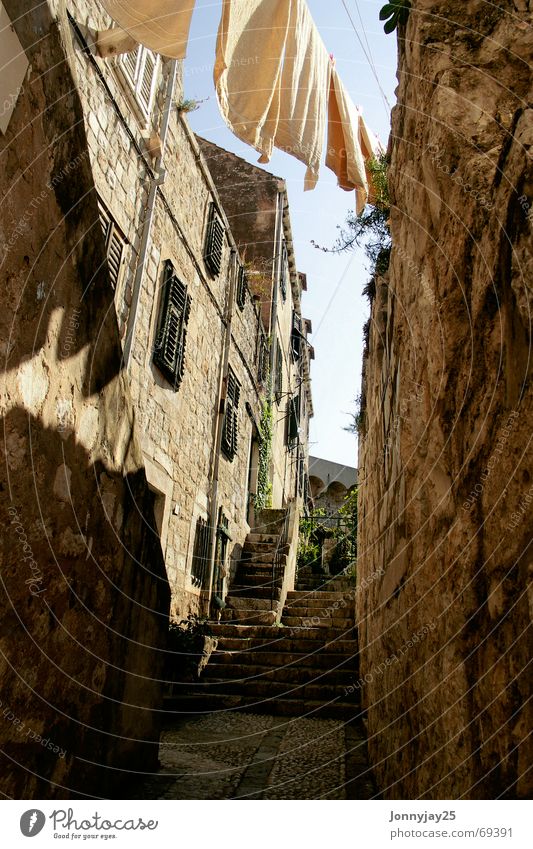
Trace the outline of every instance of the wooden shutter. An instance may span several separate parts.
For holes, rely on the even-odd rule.
[[[187,288],[175,274],[172,263],[166,262],[164,290],[153,359],[155,364],[171,384],[176,391],[179,386],[184,373],[186,338],[186,330],[190,312],[191,300],[187,293]]]
[[[222,450],[229,460],[233,460],[237,452],[238,444],[238,408],[239,404],[241,387],[231,368],[228,373],[226,401],[225,402],[222,438]]]
[[[118,59],[118,63],[124,75],[130,84],[133,90],[135,90],[138,77],[137,69],[141,58],[141,51],[139,46],[134,50],[120,55]]]
[[[303,338],[302,335],[302,321],[300,316],[293,310],[293,316],[291,336],[291,348],[293,360],[299,360],[301,355],[301,350]]]
[[[261,333],[259,345],[258,372],[258,379],[261,384],[265,384],[268,378],[269,370],[269,350],[267,341],[263,333]]]
[[[241,311],[244,309],[246,303],[246,299],[248,287],[247,282],[247,276],[244,267],[240,266],[239,270],[237,286],[236,301],[238,306]]]
[[[126,240],[108,211],[99,199],[98,204],[99,217],[104,236],[108,264],[108,268],[112,289],[116,290],[119,284],[125,257]]]
[[[134,102],[144,117],[148,122],[152,109],[157,83],[160,61],[159,56],[143,46],[139,46],[133,51],[118,56],[118,66],[129,87],[131,93],[134,97]]]
[[[288,443],[291,444],[297,441],[299,433],[300,413],[300,401],[299,396],[294,396],[289,400],[288,419],[288,430],[287,428]]]
[[[279,340],[276,340],[275,376],[274,387],[274,392],[277,403],[280,402],[283,392],[283,355],[281,346]]]
[[[151,113],[157,80],[158,62],[158,57],[148,49],[143,48],[141,60],[138,70],[138,76],[136,86],[136,92],[138,101],[144,115],[148,118]]]
[[[214,202],[211,205],[205,244],[204,257],[206,265],[213,275],[218,276],[221,270],[224,240],[224,229],[222,221],[217,211]]]
[[[287,284],[288,262],[288,256],[287,252],[286,243],[283,241],[282,250],[281,272],[280,277],[280,288],[283,300],[285,301],[287,296]]]

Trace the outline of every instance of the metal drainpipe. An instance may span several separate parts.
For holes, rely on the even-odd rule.
[[[210,544],[208,591],[207,602],[207,613],[209,617],[213,589],[217,536],[217,523],[219,471],[224,414],[223,401],[226,397],[230,350],[231,346],[231,332],[234,309],[236,281],[237,277],[238,257],[236,249],[231,248],[231,263],[230,282],[225,321],[226,325],[224,338],[223,361],[218,391],[218,408],[216,428],[215,449],[210,499],[210,525],[212,534]]]
[[[283,255],[282,245],[283,223],[283,195],[282,191],[278,191],[276,214],[275,243],[275,252],[273,275],[271,316],[270,331],[271,339],[270,362],[270,372],[271,378],[270,382],[269,401],[270,405],[273,405],[276,362],[277,332],[278,299],[279,285]]]
[[[275,243],[275,251],[273,273],[272,293],[271,316],[270,329],[271,339],[270,362],[270,372],[272,379],[270,382],[270,396],[269,400],[271,403],[273,396],[273,381],[275,373],[276,335],[276,330],[278,307],[278,291],[282,260],[283,254],[281,237],[283,225],[283,195],[281,191],[278,191],[276,210]]]
[[[156,176],[152,179],[149,192],[138,260],[136,268],[132,294],[132,300],[129,311],[123,358],[126,369],[130,361],[137,320],[139,302],[151,233],[158,187],[164,183],[166,176],[166,172],[163,166],[164,156],[167,139],[178,64],[178,60],[172,60],[167,86],[165,102],[160,130],[161,150],[156,162],[155,171]]]

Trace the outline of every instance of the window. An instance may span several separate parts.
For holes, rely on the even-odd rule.
[[[302,318],[293,310],[293,316],[291,336],[291,348],[292,358],[296,361],[300,359],[301,355],[302,342],[304,338],[302,334]]]
[[[269,372],[269,348],[267,340],[264,334],[261,331],[259,343],[258,366],[258,381],[262,384],[266,384]]]
[[[286,244],[287,243],[283,242],[282,249],[281,267],[280,282],[280,289],[282,296],[284,302],[287,296],[287,285],[288,263],[288,256],[287,251]]]
[[[274,393],[276,401],[279,405],[283,392],[283,352],[279,340],[276,340],[275,370],[274,379]]]
[[[223,600],[224,592],[224,579],[227,573],[227,559],[228,543],[231,539],[229,533],[229,520],[224,514],[222,508],[219,508],[218,521],[216,536],[216,541],[215,560],[213,582],[213,594],[218,597],[219,602]]]
[[[248,290],[247,277],[245,269],[241,266],[239,269],[238,276],[236,297],[236,301],[238,306],[241,311],[245,308],[247,292]]]
[[[104,236],[107,258],[109,274],[112,288],[116,291],[121,280],[125,263],[127,241],[108,211],[100,200],[98,200],[98,207],[99,217]]]
[[[139,109],[144,119],[148,121],[152,111],[157,85],[160,63],[160,57],[147,48],[140,45],[133,51],[119,55],[117,62],[121,73],[134,97],[136,105]]]
[[[201,589],[206,587],[209,574],[210,546],[210,530],[208,520],[198,517],[196,525],[194,545],[191,572],[191,576],[193,585]]]
[[[154,363],[176,391],[180,385],[184,372],[184,366],[187,324],[189,319],[191,300],[187,293],[187,288],[178,278],[171,263],[167,261],[165,265],[165,272],[160,312],[153,358]]]
[[[230,367],[228,374],[226,398],[224,409],[224,416],[221,447],[224,454],[229,460],[233,460],[237,452],[238,428],[238,410],[241,387]]]
[[[287,422],[287,443],[291,448],[297,442],[299,434],[300,416],[300,399],[299,395],[295,395],[288,401]]]
[[[205,264],[214,276],[219,276],[222,265],[222,257],[224,241],[224,227],[220,216],[217,211],[215,204],[213,202],[211,205],[206,237],[204,256]]]

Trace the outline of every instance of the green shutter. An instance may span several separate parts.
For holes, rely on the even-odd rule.
[[[218,276],[221,270],[224,240],[224,228],[220,217],[217,211],[214,202],[211,206],[206,238],[204,257],[205,263],[207,267],[213,275]]]
[[[177,277],[170,262],[166,264],[163,298],[153,359],[155,364],[176,390],[181,382],[184,372],[186,337],[186,330],[190,312],[191,300],[187,293],[187,288]]]
[[[228,459],[233,460],[237,452],[238,446],[238,408],[239,404],[241,387],[232,370],[229,368],[227,383],[227,390],[224,411],[224,416],[221,447],[224,453]]]

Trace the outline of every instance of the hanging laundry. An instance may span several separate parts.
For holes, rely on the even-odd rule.
[[[279,113],[281,73],[290,17],[291,0],[223,0],[222,15],[217,38],[214,80],[221,114],[230,130],[239,138],[269,159],[273,149],[272,134],[264,135],[267,118]]]
[[[185,57],[189,34],[191,18],[194,7],[194,0],[102,0],[103,6],[117,24],[139,42],[154,51],[170,58],[181,59]]]
[[[368,201],[371,190],[372,177],[367,164],[372,157],[378,155],[382,148],[378,140],[368,129],[361,114],[346,91],[335,68],[332,68],[328,112],[328,134],[326,164],[337,176],[339,186],[345,190],[356,192],[356,213],[360,213]]]
[[[304,189],[313,189],[317,182],[327,120],[327,98],[331,62],[304,0],[224,0],[222,17],[218,36],[214,79],[221,112],[228,126],[236,135],[261,153],[260,162],[269,162],[274,146],[291,154],[308,166]]]

